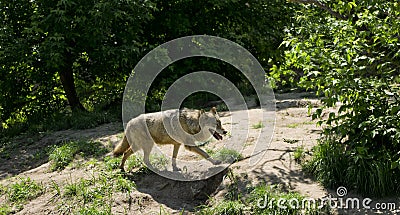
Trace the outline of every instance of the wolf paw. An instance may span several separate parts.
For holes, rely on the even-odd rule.
[[[173,166],[173,171],[182,171],[182,169],[176,166]]]

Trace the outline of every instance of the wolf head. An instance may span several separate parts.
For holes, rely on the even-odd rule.
[[[217,113],[217,111],[215,107],[214,107],[208,112],[203,111],[205,110],[200,110],[200,125],[202,129],[208,129],[213,136],[218,140],[222,140],[223,138],[221,134],[223,134],[223,135],[227,134],[227,131],[222,128],[222,125],[219,117]]]

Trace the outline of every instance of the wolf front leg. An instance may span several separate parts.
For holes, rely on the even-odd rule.
[[[148,168],[152,169],[153,167],[150,161],[150,154],[152,150],[154,143],[149,141],[148,143],[142,143],[144,144],[142,145],[147,147],[143,147],[144,161],[144,162]]]
[[[185,145],[186,146],[184,147],[190,151],[194,152],[205,158],[213,164],[216,165],[221,164],[221,161],[217,160],[216,160],[212,158],[204,151],[197,146],[189,146]]]
[[[173,171],[181,171],[181,169],[177,167],[176,162],[177,155],[180,147],[180,144],[174,144],[172,159],[172,165]]]

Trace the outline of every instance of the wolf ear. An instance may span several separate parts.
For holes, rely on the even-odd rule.
[[[212,107],[210,110],[210,112],[214,114],[214,116],[217,112],[217,111],[216,107]]]
[[[205,113],[204,109],[201,109],[200,112],[200,114],[204,114]]]

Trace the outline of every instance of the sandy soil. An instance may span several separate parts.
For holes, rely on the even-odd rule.
[[[313,198],[321,198],[329,194],[335,194],[335,191],[326,190],[311,178],[303,173],[300,167],[293,159],[293,150],[302,145],[308,149],[315,145],[322,129],[316,126],[307,113],[306,105],[310,103],[317,107],[319,101],[306,94],[284,94],[276,96],[277,100],[276,121],[271,144],[261,160],[256,164],[250,164],[249,160],[258,137],[257,129],[250,128],[242,154],[246,158],[233,164],[230,168],[237,177],[240,189],[244,190],[248,186],[262,183],[271,184],[281,184],[285,190],[293,190]],[[73,139],[91,139],[102,143],[110,148],[120,140],[122,132],[122,123],[110,123],[91,129],[77,131],[71,130],[55,132],[48,134],[42,134],[31,139],[26,138],[13,140],[20,142],[20,147],[8,155],[0,157],[0,183],[6,185],[16,180],[14,176],[25,176],[49,186],[53,181],[61,185],[82,178],[89,178],[98,173],[90,166],[84,166],[80,168],[68,168],[59,172],[50,172],[46,156],[40,156],[39,151],[54,144]],[[183,207],[188,214],[193,212],[196,206],[207,203],[208,196],[213,196],[217,199],[222,199],[231,180],[226,176],[226,170],[206,180],[184,182],[167,179],[154,173],[145,174],[132,178],[137,185],[137,189],[130,193],[129,201],[121,194],[115,194],[112,210],[114,214],[159,214],[161,209],[172,214],[179,214]],[[60,214],[57,210],[57,204],[53,203],[54,193],[46,193],[27,203],[17,214]],[[223,126],[228,127],[233,123],[231,119],[236,114],[246,114],[239,111],[228,114],[222,112],[222,118]],[[186,151],[182,147],[179,153],[179,159],[198,160],[198,156]],[[255,113],[254,117],[250,119],[250,125],[256,124],[259,119],[256,114],[257,108],[249,110]],[[222,143],[214,141],[206,147],[217,146]],[[172,152],[172,147],[164,149],[167,154]],[[0,205],[5,200],[0,198]]]

